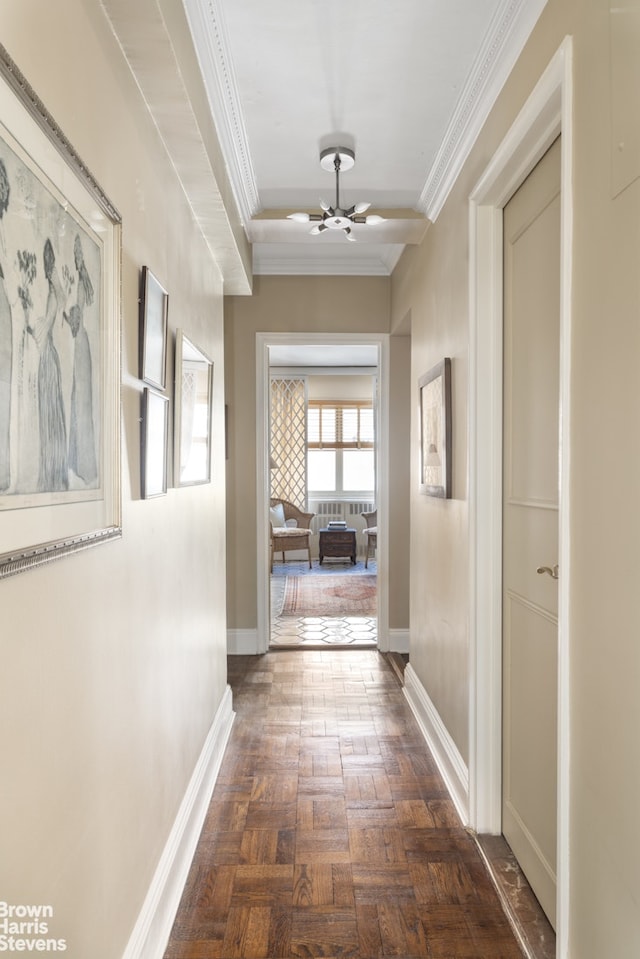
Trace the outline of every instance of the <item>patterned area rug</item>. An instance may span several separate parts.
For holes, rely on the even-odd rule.
[[[377,578],[375,574],[343,576],[322,574],[318,575],[297,576],[287,577],[281,616],[309,617],[314,616],[330,617],[335,616],[376,616]]]

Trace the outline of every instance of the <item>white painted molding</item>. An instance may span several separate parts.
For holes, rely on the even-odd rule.
[[[303,275],[390,276],[404,247],[399,246],[398,251],[387,257],[382,256],[379,260],[366,259],[343,255],[334,257],[297,255],[295,249],[289,257],[273,253],[269,244],[253,244],[253,275]]]
[[[216,0],[185,0],[185,8],[191,29],[193,41],[199,60],[209,98],[218,136],[222,146],[235,196],[245,226],[260,208],[257,186],[251,160],[247,135],[233,68],[221,6]]]
[[[400,653],[409,653],[409,638],[410,634],[408,629],[393,629],[389,628],[389,651]]]
[[[227,653],[233,655],[255,655],[264,651],[258,647],[258,633],[257,629],[227,629]]]
[[[465,84],[416,207],[432,221],[436,220],[496,100],[548,0],[502,0],[495,14],[475,62]]]
[[[415,671],[409,662],[404,672],[404,694],[431,751],[464,825],[469,823],[469,779],[467,767],[454,742],[426,690],[420,681]]]
[[[162,959],[184,888],[235,716],[232,709],[232,690],[227,686],[181,804],[122,959]]]

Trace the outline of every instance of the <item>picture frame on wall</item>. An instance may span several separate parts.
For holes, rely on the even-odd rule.
[[[421,376],[418,382],[419,396],[420,449],[419,464],[419,488],[421,493],[431,496],[443,498],[451,498],[452,465],[451,458],[452,438],[451,415],[451,358],[445,358]]]
[[[152,388],[144,387],[142,401],[141,497],[145,499],[165,495],[167,491],[169,419],[169,400],[167,396]]]
[[[213,362],[179,329],[176,335],[174,417],[174,479],[176,487],[209,483],[211,479],[211,440],[212,416]]]
[[[168,294],[148,266],[143,266],[141,273],[140,318],[140,377],[145,383],[164,391],[166,384],[166,369],[168,314]]]
[[[0,349],[0,579],[121,536],[120,433],[121,217],[6,50],[0,47]]]

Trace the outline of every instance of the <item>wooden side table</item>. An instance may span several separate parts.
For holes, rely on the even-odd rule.
[[[325,556],[336,557],[341,557],[348,556],[351,560],[352,564],[356,565],[356,529],[350,528],[337,530],[333,529],[324,528],[319,530],[319,562],[321,565]]]

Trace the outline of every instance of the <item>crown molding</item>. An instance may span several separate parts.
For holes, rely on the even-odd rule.
[[[253,244],[253,275],[296,275],[373,276],[386,276],[390,275],[402,249],[398,253],[384,250],[377,258],[357,259],[350,257],[342,257],[339,253],[331,256],[303,256],[292,254],[292,256],[270,254],[269,244]]]
[[[462,92],[422,191],[416,208],[434,222],[437,218],[496,100],[548,0],[502,0],[495,14]]]
[[[227,164],[233,191],[245,226],[260,209],[257,186],[251,160],[246,131],[221,8],[217,0],[183,0],[207,92],[217,132]]]

